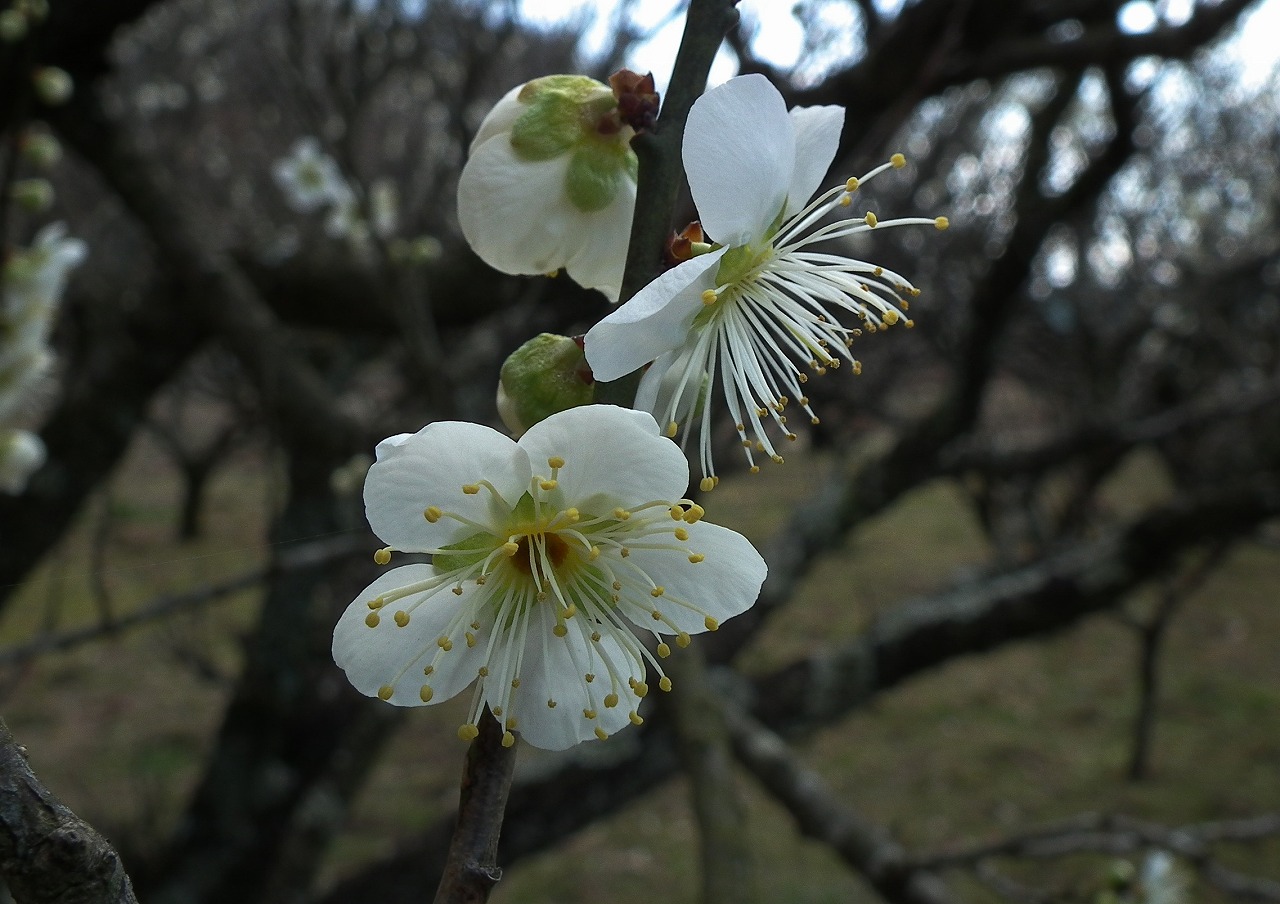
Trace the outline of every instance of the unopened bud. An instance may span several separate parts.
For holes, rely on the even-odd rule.
[[[29,129],[23,136],[20,143],[21,152],[24,159],[32,166],[39,170],[47,172],[53,169],[61,161],[63,154],[61,145],[53,135],[42,129]]]
[[[69,73],[59,67],[47,66],[36,70],[33,74],[33,85],[37,96],[45,104],[49,106],[58,106],[66,103],[72,96],[74,92],[74,82]]]
[[[580,343],[572,338],[544,332],[528,341],[509,356],[501,370],[498,392],[498,409],[503,421],[514,436],[518,437],[535,424],[555,413],[566,409],[591,403],[594,398],[594,385]]]
[[[7,43],[15,43],[23,39],[28,34],[28,21],[26,16],[17,9],[6,9],[0,13],[0,41]]]
[[[41,178],[16,180],[12,186],[12,197],[22,210],[34,214],[43,213],[52,207],[55,196],[55,192],[52,185],[48,180]]]

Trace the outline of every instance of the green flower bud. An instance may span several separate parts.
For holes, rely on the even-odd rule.
[[[26,16],[17,9],[8,9],[0,12],[0,41],[7,43],[15,43],[23,39],[28,31],[28,22]]]
[[[37,128],[27,131],[23,136],[21,142],[21,152],[25,160],[31,165],[39,170],[47,172],[53,169],[62,159],[62,147],[58,141],[53,135],[42,129]]]
[[[28,213],[37,214],[47,211],[54,203],[55,193],[52,185],[48,180],[41,178],[33,178],[14,181],[12,187],[12,197],[19,207]]]
[[[580,344],[572,338],[547,333],[543,333],[525,343],[508,357],[501,370],[498,392],[498,408],[503,421],[517,439],[530,427],[553,414],[572,407],[591,404],[594,398],[594,385]]]
[[[59,67],[47,66],[36,70],[33,75],[33,84],[37,97],[45,104],[49,106],[59,106],[69,101],[74,92],[74,82],[69,73]]]

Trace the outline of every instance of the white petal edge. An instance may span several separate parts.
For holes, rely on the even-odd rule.
[[[795,107],[789,113],[795,128],[796,154],[787,200],[786,216],[790,217],[802,209],[822,185],[837,151],[845,119],[845,108],[837,106]]]
[[[517,98],[527,83],[512,88],[499,99],[482,121],[470,145],[469,153],[474,153],[475,149],[485,142],[499,135],[509,135],[520,116],[529,109],[528,105],[521,103]]]
[[[530,428],[519,441],[539,474],[551,456],[561,457],[566,462],[558,477],[558,491],[566,505],[579,507],[584,514],[607,515],[617,506],[628,507],[652,501],[675,501],[683,496],[688,484],[688,462],[677,446],[662,436],[650,413],[609,405],[592,405],[572,408],[553,415]]]
[[[469,648],[460,636],[450,652],[441,654],[430,677],[422,672],[439,651],[438,638],[445,635],[448,623],[464,608],[477,608],[478,619],[490,614],[491,606],[475,606],[474,593],[484,588],[465,587],[463,597],[453,594],[448,584],[431,593],[412,613],[406,626],[400,627],[394,622],[394,611],[407,610],[425,594],[402,598],[382,608],[378,625],[370,629],[365,620],[370,612],[367,602],[384,593],[436,575],[431,565],[412,564],[392,569],[377,578],[348,607],[334,628],[332,653],[336,664],[344,670],[350,683],[362,694],[374,697],[385,684],[394,688],[388,702],[401,706],[422,706],[421,688],[425,683],[433,689],[432,704],[452,698],[473,682],[484,663],[484,644]],[[487,639],[489,626],[482,623],[482,632]]]
[[[475,528],[444,516],[432,525],[423,515],[429,505],[486,524],[496,523],[501,507],[487,488],[474,495],[464,494],[462,486],[489,480],[512,508],[526,490],[532,473],[527,457],[514,441],[489,427],[468,422],[446,421],[429,424],[413,435],[402,434],[383,441],[377,446],[377,459],[366,480],[364,494],[367,518],[376,535],[395,550],[420,552],[445,546],[477,533]]]
[[[714,287],[716,268],[727,247],[695,257],[664,273],[596,324],[586,335],[584,343],[586,357],[596,379],[602,381],[616,380],[684,344],[688,339],[694,318],[702,308],[701,293]]]
[[[641,568],[667,591],[663,597],[644,600],[645,605],[655,608],[669,618],[678,628],[691,634],[706,631],[705,617],[709,616],[721,622],[740,614],[755,604],[767,572],[767,565],[755,547],[743,535],[719,525],[700,521],[686,526],[689,536],[682,550],[633,549],[630,558],[632,564]],[[665,625],[655,622],[641,625],[645,630],[670,631]],[[701,553],[706,558],[697,564],[689,563],[687,555]],[[680,605],[678,599],[694,604],[700,612]]]
[[[735,78],[703,94],[691,107],[683,141],[683,159],[691,192],[704,230],[713,241],[730,246],[743,245],[759,239],[782,209],[791,180],[795,158],[795,130],[781,95],[764,76],[753,74]]]
[[[578,214],[586,219],[589,229],[575,252],[571,254],[564,266],[567,275],[582,287],[601,291],[611,303],[616,303],[620,294],[636,198],[636,182],[624,176],[612,204],[598,211]]]

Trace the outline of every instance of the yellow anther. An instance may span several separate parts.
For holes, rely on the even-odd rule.
[[[786,434],[786,439],[791,442],[795,442],[798,438],[797,434],[793,433]]]
[[[900,153],[895,153],[890,157],[890,162],[893,167],[899,169],[906,165],[906,159],[904,155]]]
[[[477,642],[476,636],[471,632],[465,632],[466,644],[468,648],[474,648]]]
[[[934,220],[935,227],[939,230],[945,230],[949,228],[950,223],[948,217],[944,216],[939,216]]]
[[[921,293],[921,289],[913,287],[909,291],[909,295],[912,297],[918,297]]]
[[[874,213],[869,210],[863,219],[869,227],[875,227],[878,223],[878,219]]]
[[[688,511],[683,518],[685,522],[690,524],[695,523],[700,520],[705,514],[705,509],[696,503],[693,503]]]
[[[904,323],[904,327],[908,329],[914,328],[915,324],[914,320],[908,318]]]
[[[704,621],[705,628],[709,631],[714,631],[718,630],[719,624],[717,620],[712,617],[707,616]]]
[[[501,740],[501,745],[505,748],[511,748],[515,743],[515,735],[510,731],[505,731]]]
[[[839,206],[844,207],[850,207],[852,203],[852,198],[848,195],[843,195],[838,202]]]
[[[853,365],[852,371],[854,375],[860,375],[862,372],[862,365],[860,361],[855,361]]]
[[[547,491],[555,489],[558,485],[558,481],[551,479],[544,479],[539,481],[539,485],[542,490]]]
[[[596,675],[593,673],[585,673],[584,678],[587,683],[591,683],[595,681]]]
[[[451,592],[455,595],[459,596],[463,595],[464,591],[460,584],[451,588]]]
[[[571,507],[563,511],[564,516],[571,523],[575,523],[580,520],[581,516],[579,510],[573,507]]]
[[[562,638],[566,636],[568,632],[567,627],[563,624],[556,624],[553,629],[553,634],[557,637]]]
[[[632,688],[634,693],[637,697],[642,698],[646,696],[648,692],[648,685],[642,681],[636,681]]]
[[[846,182],[846,192],[853,192],[857,190],[860,184],[858,179],[855,177],[850,177]]]
[[[665,433],[669,438],[673,438],[678,434],[679,426],[676,421],[671,421],[667,426]]]
[[[596,643],[600,642],[601,638],[601,634],[597,631],[593,631],[591,635],[591,640]]]
[[[462,491],[468,495],[475,495],[479,493],[481,488],[478,484],[468,484],[462,486]]]
[[[549,709],[553,709],[557,707],[557,702],[553,699],[548,699],[546,704]]]
[[[509,730],[516,730],[518,727],[517,719],[514,717],[509,717],[505,720],[504,727]]]
[[[886,325],[895,325],[900,319],[899,314],[894,310],[890,309],[883,314],[883,320]]]
[[[630,721],[633,725],[640,726],[645,721],[635,711],[631,711],[628,715]]]
[[[600,727],[595,727],[594,733],[598,740],[604,741],[609,737],[608,733],[604,729]]]
[[[623,521],[628,520],[632,514],[629,511],[621,507],[618,507],[613,510],[613,515],[616,520]]]
[[[385,599],[380,596],[367,602],[368,609],[375,610],[382,608],[385,604]]]
[[[716,482],[714,477],[707,476],[702,478],[699,485],[702,492],[709,492],[715,489]]]
[[[549,468],[556,469],[563,468],[565,465],[565,459],[559,456],[551,456],[547,461]]]
[[[420,689],[420,698],[423,703],[428,703],[433,699],[434,693],[433,689],[428,685],[423,684]]]
[[[655,586],[650,592],[651,596],[655,598],[661,597],[665,592],[665,588],[662,586]]]
[[[689,537],[688,531],[683,527],[677,527],[674,532],[675,538],[680,541],[687,541]]]
[[[672,505],[669,511],[670,516],[672,520],[679,521],[685,516],[686,512],[679,504],[675,505]]]
[[[688,556],[688,561],[692,564],[697,564],[703,562],[705,559],[705,555],[700,553],[693,553]]]
[[[429,506],[424,511],[424,516],[427,521],[431,523],[436,523],[442,517],[443,513],[441,509],[435,506]]]
[[[519,678],[516,678],[511,681],[511,687],[514,689],[518,689],[521,683]]]
[[[469,626],[473,631],[479,631],[481,628],[481,624],[476,621],[472,621]]]
[[[378,626],[380,622],[380,615],[375,611],[368,613],[365,620],[366,625],[370,628],[374,628]]]
[[[670,692],[672,688],[672,683],[668,676],[662,676],[658,685],[660,690],[664,692]]]
[[[758,465],[752,465],[749,470],[749,473],[754,474],[759,474],[761,469]]]
[[[597,716],[596,710],[588,708],[583,708],[583,717],[589,720],[594,720]]]
[[[612,589],[616,591],[620,591],[623,586],[621,581],[616,580],[611,584]]]
[[[622,558],[628,558],[631,554],[631,550],[626,547],[621,547],[619,553]]]
[[[651,616],[654,621],[662,621],[662,613],[656,609],[651,612]]]
[[[386,565],[390,563],[391,559],[391,548],[389,547],[376,550],[373,556],[374,562],[378,565]]]
[[[570,602],[563,611],[561,616],[566,620],[575,616],[577,612],[576,605]]]
[[[771,460],[775,463],[780,465],[785,463],[784,457],[779,454],[775,454],[771,456]]]
[[[405,627],[409,622],[410,618],[409,613],[403,610],[399,610],[394,615],[394,621],[398,627]]]
[[[661,658],[666,658],[671,654],[671,650],[668,644],[662,642],[658,644],[656,649],[657,655]]]
[[[716,303],[717,299],[717,293],[712,289],[706,289],[701,295],[701,299],[704,305],[712,305]]]
[[[383,685],[378,690],[377,695],[381,700],[386,701],[390,699],[394,692],[393,686],[388,685]]]
[[[683,649],[688,647],[691,642],[691,636],[686,632],[681,631],[676,637],[676,642],[677,646]]]
[[[486,677],[490,674],[487,666],[482,666],[477,670],[478,677]]]
[[[590,549],[589,555],[589,559],[593,561],[599,557],[601,553],[598,546],[593,545]]]
[[[429,676],[434,673],[434,666],[430,665],[424,666],[423,672],[424,676]]]
[[[615,693],[611,693],[606,695],[603,701],[604,708],[612,708],[616,707],[619,701],[619,696]]]
[[[505,554],[509,557],[515,556],[519,549],[519,544],[513,541],[508,541],[503,544],[502,548]]]
[[[452,651],[453,645],[452,640],[443,636],[437,639],[437,643],[438,647],[446,652]]]
[[[812,417],[811,416],[810,421],[811,425],[816,426],[820,424],[820,419],[816,415]]]
[[[469,742],[478,737],[479,731],[477,726],[471,723],[466,723],[459,727],[457,734],[459,739],[465,742]]]

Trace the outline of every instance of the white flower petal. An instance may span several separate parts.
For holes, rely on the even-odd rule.
[[[662,437],[651,414],[610,405],[591,405],[564,410],[531,427],[518,442],[527,452],[536,472],[542,475],[548,459],[556,455],[566,461],[557,478],[562,499],[586,513],[604,516],[620,505],[626,507],[657,500],[672,501],[683,497],[688,481],[688,462],[675,444]]]
[[[751,543],[740,534],[722,526],[700,521],[685,526],[690,536],[681,550],[633,548],[628,560],[665,588],[665,594],[655,599],[645,597],[644,604],[661,612],[681,630],[692,634],[707,630],[705,620],[708,616],[722,622],[745,611],[756,601],[767,572],[766,563]],[[670,630],[657,622],[641,624],[644,629]],[[688,562],[688,554],[702,554],[705,558],[697,564]]]
[[[429,424],[413,435],[401,435],[384,440],[377,448],[377,460],[368,473],[364,494],[367,518],[375,533],[392,548],[416,553],[445,546],[477,533],[476,528],[446,516],[432,524],[423,516],[426,508],[432,505],[482,524],[493,524],[496,515],[494,495],[486,488],[473,495],[464,494],[462,486],[488,480],[508,503],[504,512],[509,512],[527,489],[531,474],[528,458],[511,439],[490,428],[474,423],[449,421]]]
[[[595,325],[585,336],[585,353],[596,380],[608,381],[620,378],[683,344],[687,339],[694,319],[702,308],[701,293],[714,287],[715,273],[720,259],[728,249],[723,248],[684,262],[663,274]]]
[[[509,90],[495,105],[484,118],[472,141],[469,153],[473,153],[483,143],[496,136],[510,133],[516,121],[529,109],[528,105],[521,103],[517,98],[526,85],[522,84]]]
[[[793,108],[789,113],[795,128],[796,151],[794,168],[788,192],[786,217],[790,217],[805,207],[824,180],[837,151],[845,117],[844,108],[837,106]]]
[[[724,245],[743,245],[759,238],[782,210],[792,175],[796,153],[794,127],[781,95],[764,76],[753,74],[735,78],[705,93],[691,106],[683,142],[683,159],[691,191],[703,228],[711,239]]]
[[[597,726],[611,735],[628,723],[628,713],[634,710],[636,699],[626,683],[628,676],[643,681],[643,670],[636,667],[610,632],[601,631],[601,640],[594,645],[586,635],[593,627],[580,618],[566,622],[570,630],[563,639],[553,635],[555,620],[548,606],[539,606],[528,635],[516,710],[519,731],[523,739],[534,746],[545,749],[565,749],[585,740],[594,739]],[[604,707],[604,696],[616,692],[621,700],[616,707]],[[609,662],[620,680],[617,687],[611,682]],[[584,716],[583,709],[593,709],[597,718],[589,719]],[[591,684],[585,681],[587,671],[597,676]],[[555,707],[548,707],[548,700],[555,701]]]
[[[394,568],[380,576],[355,599],[339,619],[333,635],[333,658],[357,690],[368,696],[377,696],[384,685],[394,689],[387,701],[400,706],[423,706],[421,688],[425,684],[432,688],[431,704],[452,698],[471,683],[484,663],[484,644],[469,648],[458,631],[452,632],[456,640],[450,652],[442,652],[437,642],[462,610],[476,608],[473,618],[491,617],[491,607],[475,605],[476,585],[466,587],[462,596],[454,595],[447,584],[432,592],[413,595],[391,602],[379,610],[379,621],[374,628],[365,623],[372,610],[366,604],[378,596],[435,576],[432,566],[416,564]],[[422,599],[404,627],[397,625],[393,614],[400,609],[407,612]],[[431,676],[424,675],[424,667],[435,662]]]
[[[577,249],[564,264],[567,275],[584,288],[600,290],[613,304],[617,302],[620,293],[636,197],[636,183],[628,179],[623,179],[612,203],[602,210],[590,213],[576,213],[588,221],[590,227]]]

